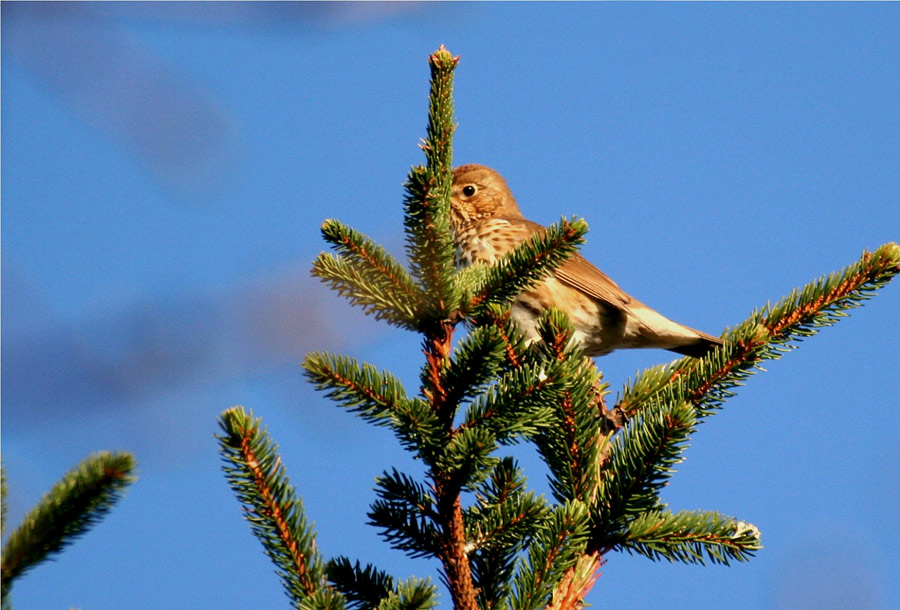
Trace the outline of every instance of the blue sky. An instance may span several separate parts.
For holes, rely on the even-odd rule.
[[[899,4],[569,4],[3,3],[2,10],[2,438],[13,525],[66,470],[94,450],[121,449],[136,453],[141,477],[107,519],[51,563],[43,564],[17,582],[12,594],[18,607],[191,608],[288,607],[277,579],[221,475],[214,435],[219,411],[241,403],[263,417],[318,529],[321,551],[376,563],[399,577],[436,575],[436,565],[389,550],[364,522],[375,476],[390,467],[417,469],[384,429],[371,429],[309,388],[297,366],[308,350],[340,351],[389,369],[416,388],[419,338],[366,318],[309,277],[310,262],[324,246],[317,229],[324,218],[337,217],[402,255],[402,184],[409,166],[423,161],[417,142],[425,130],[429,55],[442,43],[463,59],[457,72],[455,160],[488,164],[503,172],[527,216],[545,224],[576,213],[592,226],[583,253],[638,298],[683,323],[716,334],[793,288],[857,260],[862,251],[900,238]],[[900,543],[894,518],[900,496],[898,287],[891,284],[867,305],[758,375],[698,432],[663,498],[675,509],[713,509],[755,523],[766,547],[753,561],[726,568],[675,565],[611,554],[588,602],[629,608],[900,608]],[[671,359],[667,351],[617,352],[597,361],[615,392],[636,370]],[[527,445],[516,449],[537,489],[546,489],[540,467]]]

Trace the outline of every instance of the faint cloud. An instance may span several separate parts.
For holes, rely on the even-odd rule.
[[[148,395],[164,392],[187,383],[205,383],[249,376],[288,365],[297,366],[307,351],[335,349],[372,338],[378,327],[345,304],[303,271],[282,272],[235,287],[223,293],[179,295],[142,300],[112,312],[101,312],[94,318],[73,324],[61,324],[41,315],[38,321],[30,307],[38,301],[33,290],[6,268],[3,275],[4,309],[2,335],[3,367],[2,392],[4,423],[13,426],[30,422],[62,421],[96,410],[127,407]]]
[[[779,610],[819,610],[826,607],[832,610],[886,610],[885,592],[873,553],[874,548],[868,548],[858,540],[847,535],[839,533],[839,528],[829,528],[828,536],[816,535],[801,542],[788,554],[775,579],[774,588],[774,609]]]
[[[90,3],[50,2],[3,3],[2,35],[4,56],[25,70],[84,122],[124,145],[147,165],[160,180],[183,194],[194,196],[211,196],[233,179],[237,169],[235,161],[235,130],[226,111],[212,95],[195,84],[175,67],[167,65]]]
[[[365,24],[408,14],[421,13],[434,3],[427,2],[219,2],[211,3],[197,2],[103,3],[102,10],[109,16],[147,19],[203,25],[252,27],[259,28],[317,28],[323,25],[340,26],[355,24]]]

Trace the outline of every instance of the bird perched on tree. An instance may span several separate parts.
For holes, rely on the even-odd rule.
[[[603,272],[576,253],[547,279],[533,288],[520,294],[512,305],[512,317],[531,340],[538,338],[537,321],[544,310],[554,306],[566,313],[576,329],[575,337],[586,354],[592,356],[602,356],[616,349],[631,348],[662,348],[693,357],[701,357],[722,343],[720,339],[672,321],[630,296]],[[456,264],[461,267],[481,262],[489,264],[545,228],[524,218],[506,182],[499,173],[483,165],[469,164],[454,169],[451,199],[451,221],[456,250]]]

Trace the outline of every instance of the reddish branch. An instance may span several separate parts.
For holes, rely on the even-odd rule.
[[[599,569],[602,563],[601,556],[595,552],[581,556],[575,566],[568,570],[562,579],[553,590],[551,602],[544,610],[581,610],[584,606],[584,599],[593,586],[600,574]]]
[[[698,405],[709,392],[714,387],[722,380],[728,377],[747,362],[758,361],[762,359],[758,354],[758,350],[769,342],[765,339],[757,336],[748,341],[741,340],[736,342],[736,348],[733,356],[724,362],[723,366],[714,372],[708,377],[699,386],[689,393],[688,400],[694,405]]]
[[[494,318],[492,321],[500,334],[501,338],[503,341],[507,358],[510,364],[514,368],[518,368],[522,366],[522,360],[513,347],[511,339],[505,331],[505,325],[511,315],[509,311],[505,311],[501,318]]]
[[[573,482],[582,480],[583,474],[580,470],[579,466],[581,454],[576,435],[577,423],[575,419],[575,414],[571,398],[570,392],[566,391],[560,405],[563,415],[563,426],[570,459],[570,467],[573,477]]]
[[[893,260],[880,260],[878,264],[846,278],[829,291],[810,302],[796,307],[778,320],[761,320],[762,325],[767,332],[747,339],[734,342],[730,358],[704,379],[702,383],[688,393],[687,398],[693,405],[699,405],[707,394],[723,380],[728,378],[737,370],[764,359],[761,350],[766,345],[785,338],[793,328],[811,319],[818,313],[848,297],[863,286],[886,274],[893,275],[899,270]],[[669,381],[689,373],[698,364],[693,361],[687,365],[673,371]],[[630,414],[635,410],[637,403],[632,395],[630,400],[621,402],[617,407]],[[866,253],[862,259],[867,262],[871,261],[871,254]]]
[[[435,472],[434,489],[437,502],[437,522],[441,529],[440,554],[455,610],[478,610],[476,594],[466,547],[466,537],[460,495],[460,484],[451,477]],[[453,325],[450,321],[443,321],[438,327],[426,333],[425,350],[429,391],[432,407],[452,437],[454,433],[453,426],[454,405],[447,403],[448,391],[444,383],[444,365],[450,354]]]
[[[333,368],[327,367],[332,381],[335,385],[341,385],[354,391],[364,396],[373,402],[378,403],[387,404],[388,401],[386,397],[373,391],[368,387],[357,383],[351,379],[338,374]]]
[[[438,499],[438,511],[443,533],[440,546],[440,558],[443,564],[455,610],[478,610],[477,598],[466,548],[466,538],[459,489],[444,490],[444,485],[437,481],[436,488]]]
[[[341,243],[349,250],[353,252],[383,274],[393,285],[401,290],[411,298],[415,299],[419,297],[410,289],[408,285],[399,279],[388,266],[381,264],[377,259],[373,257],[369,251],[360,247],[345,236],[341,239]]]
[[[437,502],[437,521],[441,529],[440,554],[455,610],[478,610],[476,595],[466,548],[466,540],[460,496],[460,484],[445,473],[433,471],[434,491]],[[448,434],[448,439],[454,436],[453,423],[455,405],[448,402],[449,393],[444,380],[445,366],[450,354],[452,333],[454,324],[453,320],[443,320],[439,324],[424,329],[425,338],[424,349],[426,360],[426,394],[430,399],[432,408]],[[452,72],[460,59],[450,55],[443,46],[429,58],[432,77],[432,87],[429,97],[432,102],[432,112],[449,111]],[[446,150],[454,128],[451,121],[444,121],[430,116],[427,141],[423,146],[431,162],[435,150]],[[425,217],[421,219],[428,231],[427,241],[438,242],[447,236],[435,234],[436,228],[431,219],[441,194],[433,192],[436,186],[433,176],[423,187],[422,198]],[[433,264],[422,274],[427,276],[426,285],[441,286],[441,271],[438,264]],[[448,175],[450,170],[449,166],[444,168]]]
[[[267,475],[263,471],[252,448],[251,440],[256,431],[253,427],[243,431],[241,439],[241,452],[253,478],[254,483],[267,508],[263,514],[274,522],[280,538],[292,557],[296,572],[307,595],[313,595],[318,589],[309,572],[306,556],[301,552],[298,542],[292,535],[291,530],[285,518],[283,509],[275,499],[274,495],[267,481]],[[280,467],[280,460],[273,466],[271,475]]]
[[[453,325],[448,319],[439,323],[436,328],[430,329],[426,334],[424,345],[427,369],[428,390],[433,410],[448,428],[452,426],[452,405],[447,405],[448,390],[444,382],[444,366],[450,354]]]
[[[816,312],[846,297],[864,283],[873,280],[876,274],[870,274],[863,273],[847,278],[826,294],[820,296],[810,303],[797,308],[787,316],[778,321],[778,323],[767,327],[772,335],[779,335],[787,328],[800,322],[804,319],[811,316]]]
[[[722,379],[728,377],[733,371],[749,361],[762,359],[758,354],[760,348],[790,332],[791,327],[801,324],[829,306],[847,297],[867,282],[871,281],[884,270],[874,269],[846,278],[831,290],[808,303],[797,307],[787,315],[776,321],[764,321],[763,325],[769,331],[767,336],[756,336],[746,341],[738,341],[734,355],[690,394],[689,399],[695,406]],[[868,260],[870,256],[867,252],[864,258]]]

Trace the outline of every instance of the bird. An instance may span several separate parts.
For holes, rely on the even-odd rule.
[[[574,337],[584,354],[593,357],[602,356],[618,349],[641,348],[660,348],[695,358],[703,357],[723,343],[719,338],[672,321],[628,294],[603,272],[576,252],[549,277],[530,289],[520,293],[512,303],[511,316],[530,342],[538,341],[538,320],[545,310],[555,307],[567,314],[575,328]],[[533,235],[545,231],[544,227],[525,218],[504,178],[495,170],[480,164],[467,164],[456,167],[452,173],[450,219],[457,269],[480,263],[492,264]]]

